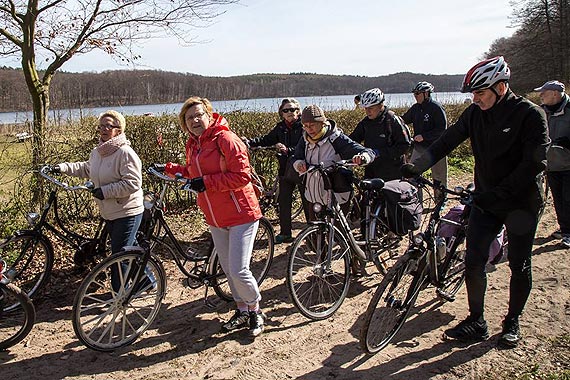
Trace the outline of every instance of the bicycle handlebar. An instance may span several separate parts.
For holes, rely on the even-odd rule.
[[[181,174],[177,173],[176,177],[171,177],[158,170],[156,166],[152,165],[147,170],[148,173],[153,175],[165,182],[174,183],[179,183],[183,185],[179,188],[182,190],[189,191],[196,193],[198,193],[189,187],[191,180],[192,179],[184,178]]]
[[[39,172],[41,176],[50,182],[68,191],[86,190],[91,191],[94,187],[93,182],[89,181],[85,182],[83,185],[79,185],[71,186],[65,182],[60,181],[49,174],[50,172],[50,165],[45,165],[40,168]]]
[[[403,179],[414,185],[421,187],[429,186],[429,187],[460,198],[461,203],[467,205],[471,205],[473,202],[472,196],[474,191],[474,184],[470,184],[465,188],[461,186],[457,186],[453,189],[449,189],[438,181],[433,182],[424,177],[420,175],[410,179]]]

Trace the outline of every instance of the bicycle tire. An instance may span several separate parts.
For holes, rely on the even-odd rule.
[[[126,273],[132,273],[131,269],[137,271],[141,258],[140,251],[123,251],[109,257],[96,266],[82,282],[76,294],[73,305],[72,318],[73,327],[77,337],[85,346],[94,350],[106,352],[131,344],[143,333],[148,329],[158,314],[166,291],[166,275],[162,264],[151,255],[145,269],[151,272],[156,281],[154,286],[149,282],[142,287],[143,281],[148,280],[145,276],[135,284]],[[111,282],[111,274],[113,270],[118,276],[120,284],[113,286]]]
[[[53,248],[49,240],[43,235],[36,234],[32,232],[18,232],[5,241],[0,248],[0,255],[7,263],[8,270],[15,274],[10,283],[15,285],[28,295],[32,299],[36,297],[45,286],[49,280],[52,271],[54,260],[54,253]],[[11,306],[7,306],[8,311]]]
[[[347,295],[349,289],[350,265],[350,250],[349,246],[338,230],[334,228],[333,240],[335,244],[331,256],[331,267],[327,269],[321,265],[322,259],[326,257],[328,249],[328,243],[329,227],[324,224],[319,225],[312,225],[303,230],[295,240],[288,260],[286,280],[287,287],[291,301],[304,316],[313,320],[320,320],[328,318],[335,313],[342,304]]]
[[[386,347],[404,324],[417,298],[422,285],[425,279],[424,270],[418,266],[418,259],[414,258],[407,252],[393,265],[378,286],[368,306],[364,316],[364,323],[360,333],[360,345],[363,350],[370,354],[376,353]]]
[[[259,220],[259,226],[255,238],[251,261],[250,265],[250,269],[260,287],[266,277],[272,264],[274,253],[275,237],[272,225],[267,219],[263,218]],[[221,298],[229,302],[233,301],[233,297],[226,277],[220,265],[218,256],[214,251],[214,246],[212,241],[209,267],[209,273],[215,277],[212,281],[212,286],[216,294]]]
[[[440,265],[439,281],[439,285],[436,292],[441,301],[453,301],[456,295],[465,281],[465,257],[466,253],[465,242],[465,234],[461,233],[453,242],[442,265]]]
[[[396,262],[399,256],[398,248],[401,240],[402,239],[395,234],[391,233],[387,225],[381,221],[381,217],[383,210],[381,205],[378,205],[371,216],[370,225],[370,234],[373,248],[372,261],[378,270],[382,275],[386,275],[388,271]]]
[[[25,339],[32,329],[35,322],[35,309],[31,300],[24,291],[13,284],[0,284],[0,350],[5,350],[15,345]],[[16,304],[19,306],[7,311],[3,307],[5,303],[12,305]]]

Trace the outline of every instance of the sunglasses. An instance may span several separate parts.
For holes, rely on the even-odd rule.
[[[299,110],[299,108],[285,108],[281,110],[283,113],[287,113],[294,112]]]
[[[98,128],[100,131],[107,130],[115,129],[119,129],[121,127],[110,125],[99,125]]]

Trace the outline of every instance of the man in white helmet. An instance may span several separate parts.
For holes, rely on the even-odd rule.
[[[538,175],[546,168],[546,151],[548,144],[546,116],[540,108],[529,101],[514,94],[509,88],[510,70],[503,57],[495,57],[483,61],[471,68],[464,78],[462,92],[472,92],[474,102],[462,113],[457,122],[448,128],[437,141],[433,143],[421,157],[402,167],[402,174],[408,178],[423,172],[466,140],[470,139],[475,162],[475,179],[476,191],[473,195],[473,205],[470,215],[466,241],[465,276],[470,315],[455,327],[444,331],[448,338],[464,341],[482,341],[490,336],[484,316],[484,302],[487,280],[485,269],[490,246],[504,224],[508,233],[509,247],[508,259],[511,271],[509,304],[498,342],[500,346],[508,348],[516,347],[521,339],[519,320],[532,287],[531,260],[532,247],[538,221],[539,211],[544,202],[537,180]]]
[[[365,178],[381,178],[386,181],[401,178],[400,167],[405,161],[405,156],[411,146],[411,139],[409,131],[403,120],[392,111],[384,104],[385,96],[379,88],[373,88],[363,93],[360,97],[360,106],[364,108],[367,116],[359,122],[353,132],[349,135],[350,139],[364,145],[365,147],[373,150],[376,156],[375,160],[365,168]]]
[[[447,122],[445,111],[440,103],[432,99],[431,95],[434,90],[434,86],[430,83],[425,81],[421,81],[416,84],[412,90],[416,103],[405,112],[402,118],[407,124],[413,125],[414,134],[413,141],[413,150],[411,160],[421,156],[430,145],[439,138],[446,128]],[[445,157],[432,166],[432,178],[447,187],[447,157]],[[436,201],[443,195],[436,193]]]

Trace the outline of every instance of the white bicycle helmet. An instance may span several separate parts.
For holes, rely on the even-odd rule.
[[[503,56],[498,56],[480,62],[471,68],[467,73],[464,78],[461,90],[463,93],[490,88],[498,82],[501,81],[508,81],[510,77],[510,70]]]
[[[364,108],[366,108],[379,104],[383,103],[385,99],[385,97],[382,91],[378,88],[375,88],[368,90],[361,95],[360,105]]]
[[[416,84],[412,90],[413,94],[414,93],[430,92],[429,93],[433,92],[434,88],[434,86],[430,83],[425,81],[421,81]]]

